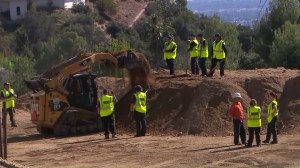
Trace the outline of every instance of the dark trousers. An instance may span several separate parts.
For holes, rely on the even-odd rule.
[[[174,59],[166,59],[166,62],[170,71],[170,75],[173,75],[175,73],[174,66]]]
[[[213,58],[211,62],[211,65],[210,72],[209,76],[213,76],[217,63],[220,62],[220,75],[223,76],[224,76],[225,61],[225,59],[219,59]]]
[[[248,127],[249,137],[248,141],[248,145],[252,146],[253,141],[254,137],[254,132],[255,134],[256,140],[256,144],[258,147],[261,143],[261,140],[260,135],[261,127]]]
[[[142,113],[135,111],[134,114],[134,116],[136,124],[136,135],[139,136],[145,136],[146,132],[146,113]]]
[[[233,119],[234,133],[234,144],[239,144],[239,137],[244,145],[245,141],[246,143],[246,135],[244,126],[243,122],[238,119]]]
[[[192,74],[199,74],[199,70],[198,59],[197,57],[191,57],[191,61],[190,66],[191,64],[191,70]]]
[[[273,135],[273,140],[274,142],[278,142],[277,135],[276,127],[278,119],[278,116],[275,116],[269,124],[268,122],[267,129],[266,141],[269,142],[271,138],[271,135]]]
[[[16,125],[16,123],[14,119],[14,109],[15,108],[11,107],[7,109],[6,110],[6,111],[9,115],[11,123],[12,126]],[[4,112],[4,109],[2,109],[2,112]],[[2,115],[3,120],[4,118],[2,113]],[[3,124],[3,121],[2,122]]]
[[[103,129],[105,133],[105,135],[109,135],[109,131],[112,133],[110,134],[115,134],[115,125],[114,114],[112,114],[108,116],[101,117],[102,121],[102,123]]]
[[[207,73],[206,60],[208,58],[199,58],[199,65],[201,70],[201,74],[204,75],[208,74]]]

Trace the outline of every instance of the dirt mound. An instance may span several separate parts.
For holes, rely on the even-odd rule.
[[[170,77],[165,70],[159,69],[154,71],[156,82],[148,92],[148,107],[147,120],[150,133],[172,133],[181,132],[189,134],[195,134],[213,136],[228,135],[232,133],[232,124],[231,119],[228,115],[228,109],[231,103],[231,95],[235,92],[240,92],[243,97],[243,105],[246,109],[249,105],[250,98],[254,98],[258,100],[258,104],[263,108],[263,129],[266,125],[266,112],[268,102],[265,102],[265,96],[271,90],[280,95],[282,94],[279,102],[280,106],[280,119],[281,119],[279,128],[287,128],[287,124],[297,128],[300,117],[298,108],[300,105],[300,94],[295,91],[299,85],[300,80],[299,75],[299,71],[295,70],[275,69],[266,69],[250,71],[240,70],[242,71],[227,71],[225,79],[220,80],[217,76],[213,78],[202,78],[198,76],[186,76],[183,71],[174,77]],[[117,120],[119,127],[133,130],[134,127],[129,109],[130,99],[133,92],[129,93],[117,104],[116,111]],[[294,112],[287,112],[291,110]]]
[[[279,108],[282,115],[280,115],[281,119],[282,119],[287,130],[292,133],[294,131],[299,132],[300,128],[295,127],[299,125],[300,107],[300,88],[299,90],[300,82],[300,76],[297,77],[293,78],[292,78],[287,81],[284,86],[282,96],[281,94],[280,100],[280,104]]]

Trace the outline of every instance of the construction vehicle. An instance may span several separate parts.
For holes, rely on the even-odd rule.
[[[99,63],[111,68],[122,68],[127,70],[130,78],[130,85],[133,86],[137,84],[148,85],[151,79],[151,70],[148,62],[142,54],[129,51],[123,51],[125,52],[113,53],[88,53],[82,52],[77,56],[58,65],[47,71],[42,75],[38,77],[33,77],[29,80],[25,80],[25,84],[34,92],[31,96],[31,119],[33,123],[37,125],[37,130],[41,133],[47,133],[52,132],[56,135],[69,135],[84,134],[94,132],[99,132],[101,129],[99,114],[97,110],[98,93],[97,92],[97,85],[95,81],[96,75],[88,72],[92,65]]]

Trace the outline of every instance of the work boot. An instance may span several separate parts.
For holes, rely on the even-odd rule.
[[[107,135],[109,134],[105,135],[105,139],[109,139],[109,135]]]
[[[261,147],[261,144],[257,144],[257,147]]]
[[[117,134],[112,134],[112,138],[117,138],[116,135]]]
[[[16,127],[18,126],[14,123],[10,125],[12,126],[10,127]]]
[[[271,144],[278,144],[278,141],[273,141],[271,142],[269,143]]]
[[[252,146],[252,144],[251,144],[244,145],[248,148],[251,148]]]
[[[271,143],[269,141],[265,140],[261,142],[263,142],[263,143],[267,144]]]

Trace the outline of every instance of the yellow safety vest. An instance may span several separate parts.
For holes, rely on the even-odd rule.
[[[10,94],[10,92],[5,89],[2,90],[4,97],[5,98],[9,98]],[[13,107],[12,106],[12,100],[8,100],[4,101],[6,102],[6,109]]]
[[[189,51],[190,57],[199,57],[199,51],[198,46],[199,48],[199,44],[198,40],[193,40],[190,42],[190,46],[193,42],[196,43],[196,46],[193,47],[192,50]]]
[[[268,106],[268,115],[267,120],[269,124],[272,120],[274,118],[272,117],[278,116],[279,110],[278,109],[276,110],[272,108],[273,104],[277,105],[276,106],[276,108],[278,104],[276,100],[274,98],[272,101]]]
[[[199,40],[199,48],[200,54],[200,58],[208,58],[208,44],[206,40],[206,39],[203,38],[200,42]],[[202,46],[202,44],[205,40],[206,44],[206,46]]]
[[[146,105],[146,93],[142,92],[138,92],[134,94],[136,99],[135,106],[135,111],[142,113],[146,113],[147,108]]]
[[[252,106],[248,108],[247,111],[247,126],[250,127],[261,127],[261,108],[258,106]]]
[[[15,107],[15,100],[13,99],[12,98],[11,103],[12,107]],[[14,93],[14,91],[11,87],[10,91],[13,95]]]
[[[220,40],[220,41],[216,43],[216,41],[213,42],[213,58],[220,59],[224,59],[226,57],[225,54],[225,53],[223,49],[222,45],[226,43],[222,40]]]
[[[173,48],[175,45],[175,49],[174,52],[164,52],[164,60],[169,59],[175,59],[176,57],[177,45],[173,40],[172,42],[168,43],[170,42],[166,42],[164,46],[165,51],[169,50]]]
[[[103,117],[108,116],[112,114],[114,110],[114,103],[113,96],[105,95],[103,95],[100,99],[99,97],[100,109],[100,116]]]

